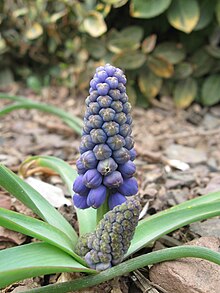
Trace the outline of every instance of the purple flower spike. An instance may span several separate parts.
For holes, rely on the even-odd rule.
[[[97,208],[101,206],[104,202],[106,198],[107,192],[107,190],[105,186],[104,185],[100,185],[99,187],[92,189],[90,191],[87,198],[87,202],[88,206],[93,206],[91,207]]]
[[[125,163],[120,165],[118,168],[118,169],[121,173],[124,179],[125,178],[129,178],[133,176],[136,170],[136,167],[134,163],[130,160],[129,161]]]
[[[104,185],[110,188],[117,188],[123,183],[123,179],[121,173],[119,171],[115,171],[110,174],[104,177],[103,182]]]
[[[77,194],[74,194],[73,197],[73,202],[75,207],[76,205],[76,207],[81,209],[85,209],[89,207],[87,204],[87,197],[85,196],[81,196]]]
[[[94,154],[90,149],[89,151],[87,151],[81,155],[81,159],[83,166],[87,169],[92,169],[96,167],[97,165],[97,160]]]
[[[74,182],[73,187],[73,191],[78,194],[82,196],[87,196],[89,192],[89,189],[84,185],[83,180],[84,175],[79,175]]]
[[[96,170],[98,169],[90,169],[92,170],[88,170],[83,176],[83,182],[85,185],[87,187],[91,189],[92,188],[97,188],[102,182],[102,175]]]
[[[124,180],[123,184],[120,185],[118,189],[119,192],[125,196],[131,196],[137,194],[138,190],[138,186],[137,181],[135,178],[131,178],[127,179],[124,179]]]
[[[79,149],[81,154],[80,158],[76,163],[79,176],[74,183],[74,190],[78,196],[83,195],[87,198],[89,193],[90,195],[87,201],[87,206],[92,206],[96,207],[100,206],[102,201],[97,190],[100,186],[104,186],[106,190],[110,189],[110,199],[112,192],[116,195],[110,201],[110,207],[125,200],[125,196],[136,193],[137,185],[131,186],[128,184],[125,188],[123,181],[132,179],[136,168],[132,161],[136,158],[136,153],[133,147],[134,143],[132,136],[132,131],[131,126],[132,120],[130,112],[131,108],[126,91],[126,78],[122,70],[109,64],[98,67],[90,83],[89,95],[86,99],[86,107],[82,137]],[[121,257],[119,254],[114,261]],[[102,259],[100,263],[105,263]],[[116,194],[119,196],[118,201]],[[118,190],[122,187],[122,191]]]
[[[111,158],[107,159],[104,160],[100,161],[99,162],[97,168],[97,169],[101,174],[105,176],[111,173],[116,170],[118,166],[115,161]]]
[[[126,197],[120,193],[118,191],[117,193],[111,194],[109,197],[108,201],[109,209],[112,210],[115,206],[120,205],[126,201]]]

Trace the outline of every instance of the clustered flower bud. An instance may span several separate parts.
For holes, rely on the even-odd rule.
[[[114,209],[105,214],[103,219],[99,223],[95,231],[96,232],[85,234],[79,239],[75,248],[76,253],[85,258],[85,260],[89,266],[93,269],[100,271],[107,269],[121,262],[130,245],[130,243],[133,237],[135,229],[137,225],[140,211],[140,204],[138,200],[133,199],[123,203],[113,208]]]
[[[133,176],[136,170],[135,164],[133,162],[136,156],[136,153],[133,147],[134,143],[131,133],[131,126],[132,120],[130,112],[131,110],[131,105],[128,101],[128,97],[126,93],[126,78],[123,71],[108,64],[97,68],[94,76],[90,83],[89,95],[86,100],[86,110],[84,120],[84,124],[80,148],[81,155],[76,164],[79,176],[74,182],[73,189],[75,193],[73,197],[74,205],[79,208],[85,209],[91,206],[97,208],[101,206],[105,200],[108,192],[108,204],[110,209],[126,201],[126,196],[135,195],[138,190],[137,181]]]

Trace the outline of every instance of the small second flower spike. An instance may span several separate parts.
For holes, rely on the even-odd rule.
[[[86,234],[79,238],[78,242],[75,248],[76,253],[85,258],[85,262],[86,261],[90,268],[102,271],[120,263],[123,259],[129,247],[135,231],[138,221],[141,206],[138,200],[132,199],[116,207],[112,210],[105,214],[103,219],[99,223],[95,231],[91,233]]]
[[[73,184],[73,190],[75,193],[73,197],[74,204],[76,207],[84,209],[90,207],[98,208],[102,205],[108,196],[108,200],[109,210],[126,201],[126,196],[131,196],[136,194],[138,190],[137,180],[133,177],[136,170],[135,164],[133,163],[136,153],[133,147],[134,143],[131,133],[132,118],[130,113],[131,109],[131,105],[128,101],[128,97],[126,93],[126,78],[123,71],[108,64],[97,68],[94,76],[90,83],[89,95],[86,100],[86,110],[84,120],[84,124],[80,148],[80,157],[77,162],[78,177]]]

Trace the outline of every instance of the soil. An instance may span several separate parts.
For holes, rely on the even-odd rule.
[[[143,209],[140,217],[145,217],[192,198],[213,191],[220,190],[220,105],[209,108],[203,108],[197,103],[185,110],[176,109],[170,97],[164,97],[159,100],[155,100],[149,109],[134,107],[133,112],[133,134],[136,142],[135,146],[138,154],[136,161],[137,167],[137,177],[139,184],[139,195]],[[18,172],[20,164],[29,156],[38,155],[48,155],[60,158],[68,162],[74,167],[79,154],[78,149],[80,141],[80,137],[57,117],[35,110],[17,110],[0,118],[0,161],[13,171]],[[85,96],[81,95],[73,96],[64,88],[51,88],[43,89],[40,96],[35,93],[22,87],[21,85],[16,84],[4,90],[11,94],[22,95],[32,100],[45,102],[63,109],[76,116],[83,118]],[[83,292],[110,292],[114,293],[143,292],[163,292],[147,279],[148,273],[146,268]],[[21,292],[32,286],[39,286],[79,277],[74,274],[57,274],[55,275],[38,277],[9,286],[2,292]],[[154,249],[173,246],[184,243],[198,237],[198,233],[193,232],[189,227],[184,227],[162,238],[154,244]],[[18,233],[0,228],[0,249],[2,249],[32,241],[31,239]],[[0,189],[0,206],[27,214],[32,215],[31,211],[4,191]],[[39,173],[31,175],[60,188],[67,199],[71,198],[57,175]],[[76,226],[76,220],[73,207],[65,205],[59,208],[64,215]],[[0,109],[11,102],[4,100],[0,100]]]

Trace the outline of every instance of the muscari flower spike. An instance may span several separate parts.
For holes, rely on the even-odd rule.
[[[86,110],[84,120],[84,124],[80,147],[80,157],[76,163],[79,176],[75,181],[73,187],[74,194],[73,199],[75,207],[84,209],[90,207],[99,208],[104,202],[107,197],[109,209],[113,209],[116,206],[126,201],[126,197],[134,195],[138,192],[137,180],[133,177],[136,170],[135,164],[133,162],[136,156],[136,153],[133,147],[134,143],[131,133],[132,131],[131,126],[132,120],[130,112],[131,110],[131,105],[128,101],[128,97],[126,93],[126,78],[123,71],[108,64],[97,68],[94,76],[90,83],[89,95],[86,100]]]
[[[88,233],[79,238],[75,248],[75,252],[81,256],[85,258],[85,260],[90,267],[99,271],[105,270],[119,263],[123,260],[124,256],[127,251],[129,247],[134,234],[135,229],[136,225],[137,227],[140,210],[140,204],[138,200],[133,199],[127,201],[122,204],[115,207],[112,210],[105,214],[103,219],[99,223],[95,231],[96,232]]]

